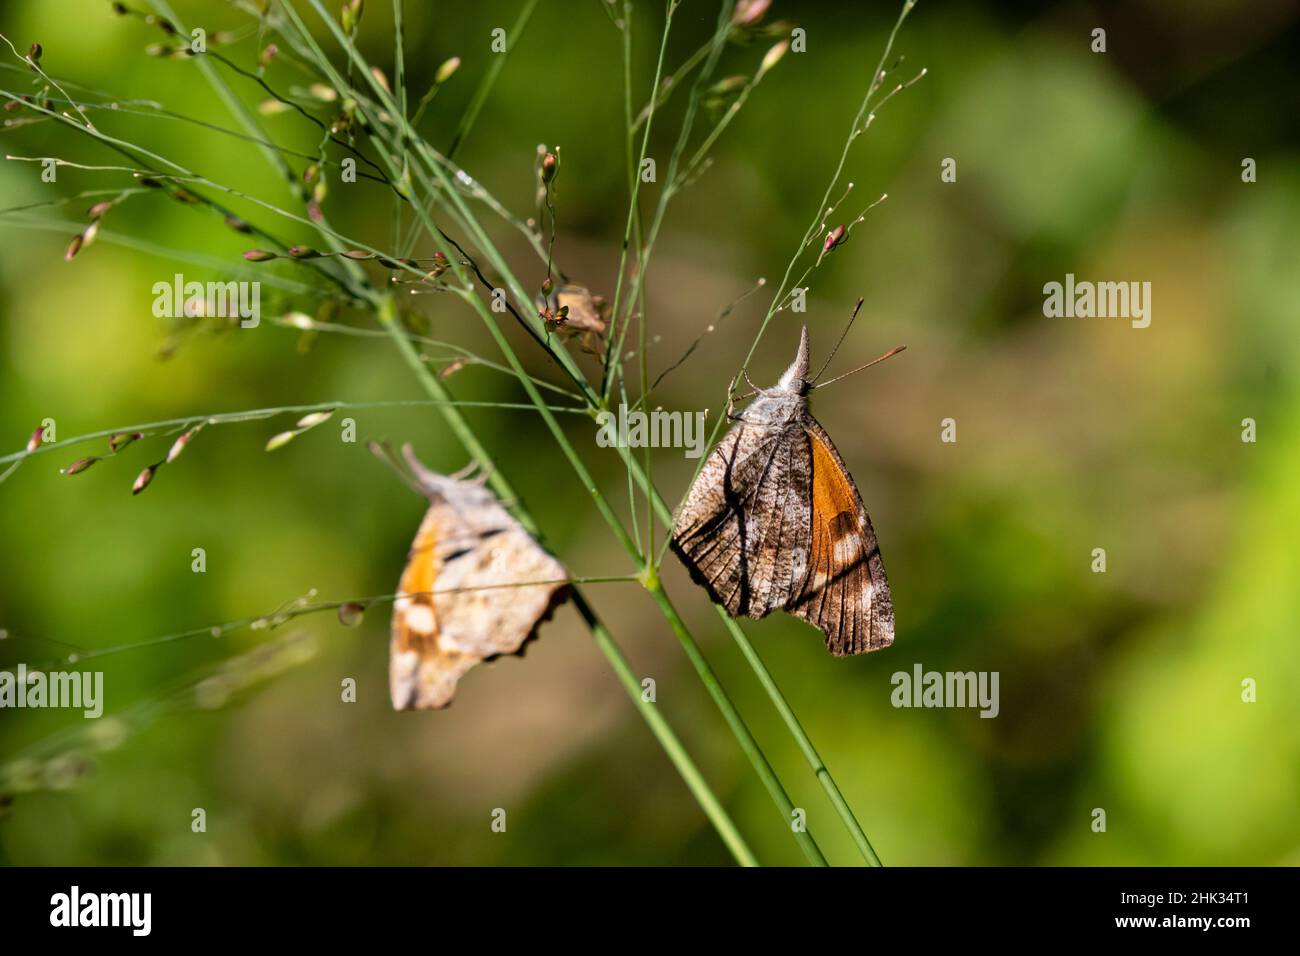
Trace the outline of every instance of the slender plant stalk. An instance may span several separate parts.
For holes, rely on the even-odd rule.
[[[723,713],[773,800],[781,810],[803,852],[812,864],[827,867],[828,862],[810,833],[806,829],[797,829],[793,826],[796,810],[775,772],[743,722],[715,674],[703,656],[662,587],[657,577],[652,577],[646,584],[647,589],[655,600],[700,675],[700,679]]]
[[[904,0],[900,13],[893,26],[871,79],[867,92],[855,117],[827,187],[807,230],[798,248],[787,266],[782,282],[775,291],[772,301],[742,365],[747,368],[769,324],[785,295],[793,269],[817,227],[843,172],[852,144],[865,129],[864,122],[868,116],[872,98],[880,87],[886,62],[892,50],[898,33],[904,21],[915,5],[916,0]]]
[[[622,299],[624,279],[627,271],[627,258],[634,223],[637,219],[639,190],[641,180],[640,171],[645,162],[654,116],[653,109],[646,119],[639,155],[634,175],[613,303],[610,315],[609,340],[606,352],[603,377],[600,392],[601,404],[607,403],[618,355],[617,342],[621,341],[616,328]],[[652,88],[652,98],[658,90],[674,13],[680,0],[667,0],[664,26]],[[625,29],[630,29],[630,12],[625,12]],[[630,11],[630,4],[625,6],[625,11]]]
[[[452,158],[471,130],[497,79],[506,61],[507,57],[525,28],[539,0],[526,0],[519,15],[507,36],[506,51],[494,56],[487,72],[477,88],[460,121],[446,152],[448,158]],[[395,6],[401,5],[402,0],[394,0]],[[403,108],[402,117],[406,115]]]
[[[882,866],[881,861],[831,774],[759,655],[738,623],[719,606],[719,615],[731,636],[754,671],[823,788],[862,856],[871,866]]]

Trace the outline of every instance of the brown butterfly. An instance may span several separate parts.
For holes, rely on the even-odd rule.
[[[591,352],[599,352],[596,345],[608,327],[609,303],[604,297],[592,294],[587,288],[580,285],[569,283],[554,289],[549,295],[539,292],[537,299],[539,314],[549,329],[553,329],[566,338],[577,338],[584,349]]]
[[[757,389],[757,398],[742,413],[727,412],[735,424],[709,455],[675,517],[671,546],[699,584],[734,616],[764,617],[778,607],[805,620],[823,631],[828,649],[838,657],[888,647],[894,640],[894,616],[889,587],[874,530],[854,482],[828,434],[809,412],[808,394],[816,385],[808,379],[808,331],[804,326],[795,360],[773,388]],[[900,346],[877,361],[903,350]]]
[[[481,661],[518,652],[569,593],[565,567],[541,547],[485,486],[483,480],[436,474],[418,462],[409,444],[402,448],[409,476],[386,448],[370,446],[428,499],[430,504],[411,547],[394,604],[390,643],[390,691],[394,709],[441,708],[452,701],[459,678]]]

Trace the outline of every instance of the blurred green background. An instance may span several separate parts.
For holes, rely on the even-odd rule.
[[[808,314],[815,356],[825,356],[858,294],[867,304],[833,367],[843,371],[905,341],[904,356],[817,394],[813,407],[855,474],[880,538],[897,608],[897,644],[859,659],[832,659],[809,627],[782,614],[747,627],[887,864],[1300,864],[1300,456],[1298,10],[1293,2],[978,4],[921,2],[899,35],[900,76],[929,75],[886,106],[850,155],[844,221],[882,191],[890,195],[812,277]],[[352,631],[327,614],[104,656],[107,716],[97,725],[66,712],[0,711],[0,763],[19,760],[40,786],[11,796],[0,816],[0,860],[15,864],[722,864],[731,860],[570,608],[562,609],[527,653],[470,673],[447,712],[392,713],[387,696],[387,611],[377,607]],[[335,599],[392,592],[423,506],[365,451],[365,438],[412,440],[430,466],[452,471],[468,460],[431,408],[355,411],[360,442],[338,441],[337,419],[270,455],[263,444],[293,418],[209,428],[137,498],[130,482],[171,440],[158,437],[71,479],[58,469],[103,447],[98,441],[33,457],[0,486],[0,663],[46,660],[62,641],[93,650],[261,615],[304,593]],[[41,230],[0,218],[0,454],[19,451],[42,418],[55,418],[59,439],[142,422],[268,406],[424,397],[389,342],[273,328],[189,336],[164,360],[168,329],[150,313],[154,281],[233,277],[167,257],[173,247],[231,262],[253,244],[208,213],[149,193],[110,212],[104,229],[151,244],[140,250],[101,239],[67,263],[62,254],[91,201],[19,215],[57,224]],[[777,3],[768,15],[807,29],[807,52],[784,57],[719,141],[713,167],[670,208],[647,286],[653,369],[662,369],[760,275],[774,288],[819,200],[898,8],[893,4]],[[611,297],[626,213],[619,38],[599,4],[542,2],[457,158],[517,215],[532,215],[536,145],[562,145],[557,258],[574,278]],[[634,583],[586,589],[763,862],[799,864],[803,856],[649,599]],[[9,0],[0,27],[21,51],[38,40],[53,76],[224,126],[235,125],[192,62],[146,57],[159,32],[94,0]],[[634,571],[533,412],[471,410],[468,416],[576,576]],[[858,860],[823,793],[705,599],[670,555],[665,581],[832,862]],[[489,30],[515,22],[518,2],[408,3],[408,83],[417,96],[448,56],[464,61],[421,125],[433,144],[445,147],[491,58]],[[254,146],[182,121],[98,113],[103,128],[279,206],[293,200]],[[749,298],[661,388],[665,408],[718,410],[768,301]],[[1070,272],[1082,279],[1152,282],[1153,323],[1042,317],[1042,286]],[[892,673],[925,669],[1000,671],[1001,715],[891,707]],[[220,706],[195,706],[187,683],[290,633],[315,649]],[[33,163],[0,162],[0,208],[126,184],[121,174],[64,169],[47,185]],[[391,249],[393,204],[379,185],[333,189],[324,209],[341,231]],[[115,165],[121,159],[67,130],[41,123],[5,128],[3,153]],[[435,334],[498,358],[475,316],[449,296],[411,300]],[[610,498],[626,505],[622,467],[583,418],[564,421]],[[751,367],[756,382],[770,384],[792,357],[799,318],[778,315]],[[667,50],[676,65],[708,38],[717,6],[685,0]],[[635,4],[637,102],[648,94],[663,5]],[[508,377],[469,367],[449,380],[460,399],[524,400]],[[180,19],[215,32],[250,22],[231,3],[177,0]],[[391,10],[370,2],[360,32],[365,54],[391,71]],[[515,231],[483,216],[526,284],[545,272]],[[682,495],[695,464],[669,450],[656,455],[655,474],[670,502]],[[318,131],[288,112],[263,119],[276,141],[312,152]],[[656,119],[649,154],[667,159],[683,112],[680,92]],[[752,72],[771,40],[727,49],[718,76]],[[299,243],[312,231],[240,202],[239,211]],[[251,68],[258,48],[252,36],[221,52]],[[522,336],[514,336],[536,375],[560,380]],[[5,90],[31,91],[22,67],[0,72]],[[286,296],[263,304],[267,315],[316,304]],[[278,64],[267,77],[283,88],[306,79]],[[262,275],[304,279],[302,268],[273,262]],[[229,79],[249,104],[265,97],[251,82]],[[355,678],[358,702],[340,702],[340,681]],[[958,442],[940,442],[942,419],[957,420]],[[1091,572],[1093,548],[1107,549],[1107,573]],[[495,807],[508,809],[507,833],[490,830]],[[1107,29],[1107,53],[1089,50],[1096,26]],[[207,573],[190,571],[194,547],[207,550]],[[957,182],[939,179],[945,157],[957,159]],[[1242,183],[1243,158],[1257,161],[1258,182]],[[1258,442],[1241,441],[1242,419],[1257,421]],[[202,807],[208,832],[191,832],[191,810]],[[1093,832],[1093,808],[1106,809],[1107,832]]]

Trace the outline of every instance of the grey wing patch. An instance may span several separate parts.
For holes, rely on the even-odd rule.
[[[810,440],[812,468],[811,484],[812,518],[807,570],[801,589],[786,609],[822,630],[829,650],[839,657],[888,647],[894,640],[894,616],[892,600],[875,532],[854,482],[826,431],[808,414],[803,423]]]
[[[789,429],[759,427],[742,422],[736,425],[711,453],[676,516],[671,545],[698,584],[733,615],[760,618],[788,603],[805,578],[810,502],[807,495],[811,465],[809,446],[801,428],[792,436]]]

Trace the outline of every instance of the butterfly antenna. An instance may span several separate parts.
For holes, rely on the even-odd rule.
[[[451,473],[448,477],[458,481],[467,480],[473,473],[478,466],[478,461],[472,461],[458,471]]]
[[[671,373],[684,363],[696,350],[708,335],[714,332],[717,326],[731,314],[740,303],[761,289],[766,285],[766,279],[760,277],[752,287],[723,308],[716,317],[713,323],[706,326],[705,331],[694,340],[679,359],[658,375],[651,387],[651,392]]]
[[[907,349],[907,345],[899,345],[891,350],[868,363],[850,371],[842,374],[832,379],[811,387],[816,388],[824,387],[842,379],[871,367]]]
[[[382,462],[393,471],[402,482],[422,496],[427,496],[427,492],[415,476],[410,473],[402,464],[391,445],[388,441],[378,442],[372,440],[367,443],[369,450]]]
[[[825,371],[846,337],[862,306],[864,301],[864,297],[859,297],[850,317],[841,335],[822,366],[812,380],[814,384]]]

